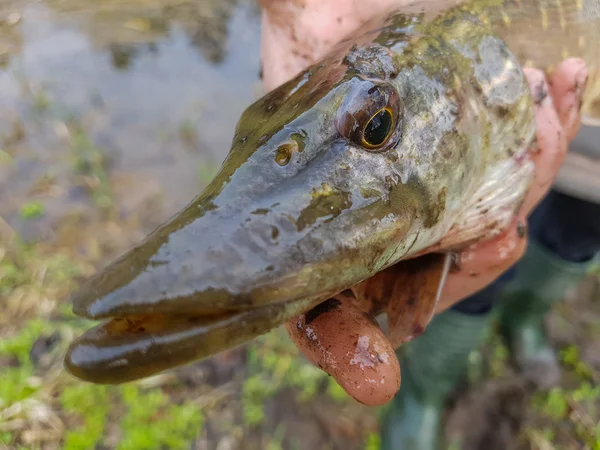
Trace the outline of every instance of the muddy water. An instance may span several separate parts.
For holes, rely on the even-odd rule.
[[[0,6],[0,222],[27,238],[47,239],[67,214],[89,214],[108,204],[114,205],[120,218],[153,204],[153,219],[159,222],[189,202],[210,179],[227,153],[237,120],[242,112],[260,93],[260,13],[254,2],[229,0],[202,1],[192,0],[107,0],[99,1],[67,0],[1,0]],[[32,202],[37,203],[38,213],[25,212]]]

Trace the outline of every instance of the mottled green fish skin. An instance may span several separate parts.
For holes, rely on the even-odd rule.
[[[483,0],[436,12],[417,4],[366,24],[364,29],[338,45],[327,57],[251,105],[238,122],[230,153],[213,182],[182,211],[89,282],[74,298],[74,313],[93,319],[138,317],[155,313],[177,318],[178,339],[163,328],[163,346],[153,354],[153,334],[127,333],[108,339],[106,332],[90,331],[73,344],[67,356],[67,368],[81,378],[111,380],[132,379],[217,352],[264,333],[331,296],[404,259],[410,258],[443,241],[446,251],[500,232],[511,222],[532,182],[534,168],[526,153],[535,136],[534,103],[521,66],[531,63],[546,69],[566,56],[583,56],[591,66],[598,62],[587,45],[597,32],[600,0],[548,2]],[[378,150],[366,148],[356,137],[365,121],[383,106],[388,105],[394,116],[391,139]],[[219,315],[210,323],[185,325],[195,330],[183,334],[180,317]],[[546,34],[567,47],[558,51],[539,38]],[[168,354],[170,359],[158,362],[160,354]],[[153,362],[143,356],[150,351]]]

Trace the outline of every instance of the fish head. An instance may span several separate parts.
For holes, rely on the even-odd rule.
[[[391,51],[378,43],[361,46],[346,42],[337,47],[330,56],[252,104],[242,115],[236,128],[231,149],[219,172],[204,192],[137,246],[105,269],[76,295],[73,306],[76,314],[94,319],[152,313],[219,313],[308,298],[323,299],[355,284],[396,261],[408,252],[415,240],[414,225],[437,221],[442,203],[437,192],[432,202],[430,189],[413,168],[420,163],[414,158],[415,142],[405,142],[407,90]]]

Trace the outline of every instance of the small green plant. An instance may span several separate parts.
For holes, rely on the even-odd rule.
[[[564,365],[572,369],[578,377],[587,380],[592,380],[594,375],[594,371],[588,364],[584,362],[580,359],[579,350],[577,346],[573,345],[569,345],[560,351],[560,355],[561,361]]]
[[[23,400],[31,396],[39,389],[39,385],[31,382],[34,374],[34,368],[29,356],[30,350],[34,343],[44,331],[47,327],[41,320],[30,321],[25,328],[20,331],[16,336],[6,339],[0,340],[0,356],[12,357],[18,363],[14,366],[3,368],[1,375],[2,382],[0,384],[0,408],[4,408]]]
[[[135,385],[125,385],[122,390],[122,399],[129,410],[121,422],[122,437],[116,450],[158,450],[165,448],[176,450],[185,449],[189,446],[189,442],[200,432],[204,420],[202,412],[198,406],[193,403],[186,403],[179,405],[171,404],[169,399],[161,390],[153,389],[145,392]]]
[[[264,419],[264,402],[277,391],[278,387],[271,383],[259,374],[248,377],[245,381],[242,390],[244,420],[247,426],[252,427],[256,426],[262,423]]]
[[[99,386],[82,383],[78,383],[71,386],[66,386],[62,392],[60,397],[61,403],[65,413],[78,416],[82,424],[78,427],[74,429],[70,429],[65,435],[64,450],[80,450],[93,449],[102,439],[106,425],[109,412],[110,400],[108,393],[108,389],[104,386]]]
[[[540,392],[535,395],[532,400],[534,408],[544,415],[555,421],[563,419],[567,416],[569,406],[568,405],[568,393],[559,387],[555,387],[548,392]]]
[[[381,440],[379,434],[374,433],[370,433],[366,436],[365,449],[366,450],[379,450],[381,446]]]
[[[283,441],[285,437],[285,427],[283,424],[279,424],[275,430],[271,439],[267,445],[266,450],[283,450]]]
[[[20,217],[26,220],[35,219],[41,217],[45,213],[45,208],[42,202],[38,201],[29,201],[21,206],[20,211]]]
[[[490,375],[494,378],[501,377],[505,374],[510,355],[509,350],[502,338],[499,334],[495,333],[491,336],[492,354],[489,364]]]
[[[88,186],[91,191],[93,199],[98,206],[103,209],[109,208],[113,203],[113,195],[109,181],[106,166],[106,160],[104,152],[94,144],[86,133],[79,128],[75,128],[72,133],[72,150],[74,157],[74,168],[77,173],[91,178]]]
[[[48,327],[42,320],[33,320],[28,322],[26,327],[21,330],[20,333],[13,337],[6,339],[0,340],[0,355],[13,356],[17,359],[20,365],[26,365],[30,364],[29,352],[33,344]]]
[[[8,295],[18,287],[35,286],[39,289],[46,287],[51,287],[55,289],[60,286],[69,286],[73,278],[81,273],[81,266],[66,256],[58,253],[48,256],[37,251],[34,246],[23,244],[19,239],[15,239],[10,250],[0,260],[0,295]],[[43,271],[44,275],[40,282],[39,272]]]

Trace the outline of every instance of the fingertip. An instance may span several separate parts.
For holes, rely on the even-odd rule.
[[[535,181],[524,202],[528,208],[537,203],[550,187],[563,161],[568,148],[566,132],[561,124],[550,90],[549,85],[543,72],[535,69],[524,69],[531,89],[535,104],[536,130],[536,139],[537,151],[531,153],[531,158],[535,165]]]
[[[582,59],[576,58],[569,58],[560,63],[549,77],[549,84],[551,93],[558,113],[559,119],[566,132],[568,141],[573,140],[579,129],[581,121],[581,109],[583,101],[583,94],[586,88],[589,76],[589,72],[585,63]]]
[[[292,340],[309,361],[333,377],[345,391],[359,402],[369,406],[380,406],[391,400],[400,388],[400,367],[392,345],[374,319],[352,302],[341,302],[336,299],[330,299],[309,312],[286,324],[286,328]]]
[[[541,70],[532,68],[523,68],[536,106],[539,107],[552,102],[552,98],[549,95],[549,89],[545,74]]]
[[[554,69],[549,77],[549,82],[553,95],[560,96],[572,91],[573,89],[584,90],[586,86],[589,74],[585,60],[578,58],[568,58],[563,61]]]

